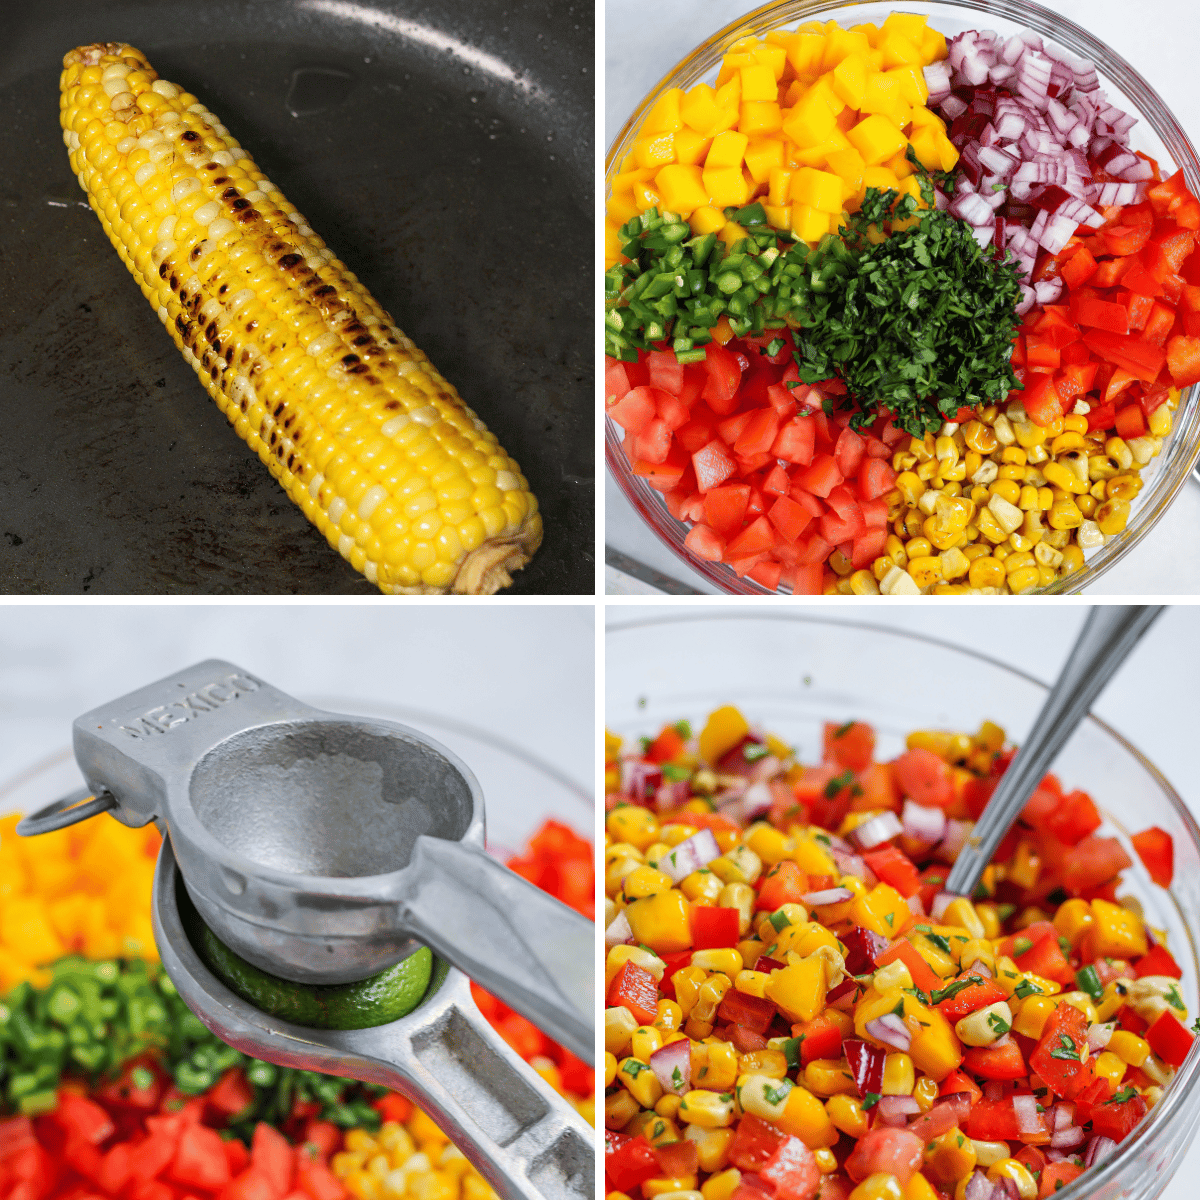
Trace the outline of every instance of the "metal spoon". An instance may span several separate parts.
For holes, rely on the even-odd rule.
[[[1058,753],[1131,650],[1165,606],[1093,605],[1077,640],[1029,734],[1000,781],[949,874],[944,890],[957,895],[972,896],[988,863]]]

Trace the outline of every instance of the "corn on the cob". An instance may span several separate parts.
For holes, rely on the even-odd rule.
[[[61,121],[72,168],[110,239],[213,399],[295,502],[351,565],[386,593],[492,593],[511,582],[510,572],[524,565],[541,542],[541,519],[525,478],[485,426],[218,121],[194,96],[157,76],[140,51],[121,42],[78,47],[65,56],[61,85]]]

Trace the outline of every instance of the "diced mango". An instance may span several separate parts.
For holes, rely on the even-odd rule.
[[[770,40],[759,42],[750,52],[752,60],[756,63],[768,66],[771,70],[777,84],[782,77],[787,65],[785,39],[781,37],[777,40]]]
[[[782,127],[785,133],[801,148],[815,146],[829,139],[837,127],[834,112],[818,96],[814,96],[811,90],[784,114]]]
[[[842,182],[842,201],[857,197],[861,200],[865,167],[862,157],[855,148],[835,151],[828,156],[827,165],[832,172],[839,176]]]
[[[768,223],[777,229],[790,230],[791,210],[788,205],[776,205],[768,203],[763,206]]]
[[[896,80],[901,97],[912,106],[923,106],[928,98],[928,89],[921,66],[917,64],[896,67],[886,72],[888,78]]]
[[[877,165],[904,149],[907,141],[896,125],[885,117],[875,114],[867,117],[847,133],[846,137],[860,154],[868,167]]]
[[[741,166],[749,139],[745,134],[734,130],[729,130],[718,135],[714,138],[705,160],[705,167],[710,169]]]
[[[837,213],[841,211],[842,189],[842,180],[838,175],[808,167],[804,167],[796,171],[792,178],[789,195],[791,200],[814,208],[827,213]]]
[[[889,30],[885,28],[878,39],[876,47],[882,54],[883,66],[887,68],[909,64],[921,64],[922,56],[918,45],[894,28]]]
[[[904,898],[891,885],[880,883],[865,895],[856,898],[852,905],[850,913],[853,923],[888,938],[896,936],[910,920],[912,914]]]
[[[864,54],[852,54],[842,59],[833,70],[829,79],[830,85],[835,94],[849,107],[856,110],[861,109],[865,96],[867,69]]]
[[[623,910],[636,940],[660,955],[664,953],[675,953],[690,948],[692,941],[690,922],[690,905],[681,892],[673,889],[635,901]]]
[[[688,91],[680,105],[680,113],[685,125],[705,138],[710,138],[735,126],[738,122],[740,98],[732,104],[725,98],[719,99],[712,87],[706,84],[700,84]]]
[[[740,80],[740,72],[743,67],[753,65],[753,61],[748,52],[739,52],[731,50],[724,55],[718,77],[717,84],[718,88],[733,80]]]
[[[807,242],[816,242],[830,231],[829,215],[806,204],[793,204],[791,212],[791,229],[796,236]]]
[[[639,214],[639,210],[633,198],[633,193],[631,189],[626,192],[618,193],[614,191],[606,202],[606,211],[608,216],[620,226]]]
[[[675,161],[673,135],[669,133],[659,133],[640,138],[634,142],[633,148],[635,160],[638,166],[644,168],[656,168]]]
[[[680,105],[684,95],[682,89],[675,88],[668,91],[656,102],[643,122],[641,132],[643,136],[659,132],[675,133],[684,126],[680,111]]]
[[[707,204],[708,194],[704,186],[701,167],[694,165],[676,165],[665,166],[655,177],[655,185],[666,209],[684,216]]]
[[[787,61],[797,75],[815,75],[821,72],[825,48],[825,33],[803,32],[799,31],[786,40],[785,47]]]
[[[812,1020],[824,1007],[826,991],[826,973],[823,959],[819,957],[810,957],[773,972],[764,990],[767,999],[775,1003],[789,1021],[796,1022]]]
[[[921,52],[923,65],[927,65],[946,58],[948,54],[947,44],[944,36],[940,31],[928,26],[923,30],[918,42]]]
[[[782,124],[782,114],[779,104],[772,100],[767,102],[743,102],[740,112],[739,127],[740,131],[751,137],[769,134],[778,131]]]
[[[718,233],[727,222],[722,212],[712,207],[707,205],[692,212],[688,218],[693,234],[700,235],[711,233]]]
[[[775,101],[777,92],[776,80],[771,66],[758,63],[754,63],[740,67],[742,103],[761,101]]]
[[[864,56],[871,47],[864,33],[860,31],[835,28],[826,35],[822,65],[825,70],[831,70],[849,56],[857,54]]]
[[[685,126],[674,134],[674,146],[677,162],[684,165],[695,165],[703,163],[711,145],[711,139],[700,134],[694,130]]]
[[[1098,899],[1090,902],[1094,919],[1090,932],[1095,955],[1127,959],[1139,957],[1147,952],[1147,942],[1144,926],[1141,920],[1134,912],[1120,905]]]
[[[745,156],[745,165],[756,185],[765,183],[769,185],[772,173],[782,167],[784,160],[784,144],[781,138],[768,137],[756,139],[748,145]]]
[[[835,1145],[839,1138],[839,1133],[821,1101],[803,1086],[794,1086],[789,1093],[783,1113],[773,1121],[783,1132],[799,1138],[812,1150]]]
[[[780,166],[771,168],[768,178],[768,200],[771,205],[782,207],[788,205],[788,200],[790,184],[794,171],[786,167]]]

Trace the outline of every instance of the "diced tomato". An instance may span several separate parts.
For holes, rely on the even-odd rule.
[[[1142,1096],[1137,1094],[1124,1101],[1103,1103],[1091,1109],[1092,1135],[1108,1137],[1118,1142],[1128,1135],[1146,1114],[1147,1106]]]
[[[224,1153],[222,1140],[215,1130],[197,1123],[190,1125],[182,1131],[173,1163],[170,1169],[170,1178],[177,1183],[213,1192],[230,1182],[230,1169]]]
[[[1181,1066],[1191,1048],[1194,1037],[1170,1011],[1165,1011],[1149,1026],[1144,1036],[1156,1055],[1170,1065],[1177,1068]]]
[[[939,1002],[936,1007],[952,1024],[970,1014],[988,1006],[1006,999],[1006,995],[995,981],[965,972],[959,975],[953,982],[968,984],[955,994]]]
[[[632,464],[632,470],[634,474],[644,479],[648,485],[662,492],[668,492],[680,486],[686,475],[690,475],[691,469],[690,458],[680,445],[672,444],[663,462],[654,463],[647,460],[635,460]]]
[[[653,1146],[655,1157],[663,1177],[668,1178],[679,1178],[696,1173],[698,1165],[698,1153],[696,1143],[684,1138],[676,1142]]]
[[[850,478],[857,473],[865,455],[865,443],[863,438],[848,426],[841,431],[835,446],[834,457],[844,478]]]
[[[769,452],[776,439],[781,423],[779,415],[771,409],[760,409],[754,413],[737,439],[734,446],[735,452],[742,455],[754,455]]]
[[[875,735],[873,727],[863,722],[852,721],[841,725],[831,722],[825,723],[823,733],[823,752],[825,761],[831,761],[857,772],[865,769],[870,763],[875,748]]]
[[[1088,1053],[1088,1021],[1082,1012],[1070,1005],[1062,1004],[1054,1009],[1047,1020],[1037,1046],[1030,1056],[1030,1066],[1056,1094],[1070,1100],[1091,1081],[1091,1073],[1083,1069],[1083,1062]]]
[[[1091,798],[1084,791],[1076,790],[1060,798],[1050,811],[1041,827],[1066,844],[1073,846],[1101,826],[1101,817]]]
[[[792,1033],[799,1041],[799,1052],[802,1066],[820,1059],[837,1059],[842,1054],[843,1036],[841,1029],[829,1016],[822,1014],[807,1022],[797,1023],[792,1026]]]
[[[930,750],[919,747],[902,753],[892,764],[895,778],[903,793],[919,805],[945,807],[955,798],[946,763]]]
[[[757,1172],[768,1162],[785,1137],[775,1126],[752,1114],[746,1114],[739,1121],[728,1151],[729,1164],[740,1170]]]
[[[766,517],[759,517],[750,525],[739,533],[737,537],[729,542],[726,552],[727,560],[731,560],[769,552],[775,543],[775,537],[771,523]]]
[[[910,941],[904,938],[900,938],[874,959],[875,967],[883,967],[896,960],[902,961],[908,969],[916,987],[927,994],[944,986],[943,981],[932,969]]]
[[[132,1179],[141,1182],[157,1177],[172,1161],[175,1155],[177,1139],[164,1133],[155,1133],[134,1147],[129,1160]]]
[[[628,432],[635,435],[640,433],[655,416],[657,409],[658,391],[648,386],[635,388],[606,409],[607,415]]]
[[[859,1138],[845,1164],[846,1171],[854,1181],[860,1181],[873,1174],[884,1173],[896,1176],[903,1188],[920,1167],[923,1158],[924,1144],[917,1135],[905,1129],[878,1126]]]
[[[706,525],[696,524],[690,529],[684,540],[685,548],[701,560],[717,562],[724,560],[726,541]]]
[[[653,974],[632,962],[628,961],[623,964],[610,985],[607,995],[607,1004],[611,1007],[623,1006],[628,1008],[640,1025],[650,1025],[657,1017],[657,986]]]
[[[1170,887],[1173,877],[1173,840],[1170,834],[1155,825],[1132,836],[1131,841],[1138,855],[1155,884],[1165,888]]]
[[[950,1097],[962,1094],[966,1095],[969,1105],[974,1106],[982,1097],[982,1091],[971,1077],[959,1069],[954,1069],[942,1082],[939,1089],[939,1097]]]
[[[810,466],[795,478],[795,485],[819,497],[824,498],[837,486],[843,482],[843,477],[832,455],[823,453],[815,455]]]
[[[800,415],[793,418],[782,427],[770,451],[774,457],[802,466],[809,466],[813,461],[816,433],[816,425],[812,415]]]
[[[779,496],[768,512],[768,519],[786,541],[795,542],[812,521],[812,514],[788,496]]]
[[[750,497],[750,487],[745,484],[726,484],[711,489],[704,495],[704,511],[707,524],[725,539],[741,529]]]
[[[703,364],[707,372],[707,380],[701,391],[701,397],[708,402],[714,411],[720,414],[731,413],[736,405],[737,392],[741,382],[741,368],[735,353],[712,342],[706,348],[706,356]]]
[[[700,450],[692,455],[692,464],[696,475],[699,492],[705,493],[718,486],[735,473],[737,465],[729,454],[727,445],[718,439],[714,439]]]
[[[626,362],[606,357],[605,362],[605,401],[619,400],[635,387],[649,383],[649,372],[644,364]]]
[[[664,463],[672,445],[672,432],[660,417],[655,417],[646,423],[634,439],[634,452],[638,460],[656,464]]]
[[[798,903],[803,895],[809,890],[807,874],[793,861],[785,860],[769,869],[758,892],[756,908],[763,911],[775,912],[785,903]]]
[[[1046,1200],[1055,1196],[1057,1192],[1072,1182],[1085,1170],[1068,1159],[1060,1162],[1048,1163],[1042,1172],[1039,1184],[1038,1200]]]
[[[1077,894],[1100,885],[1131,865],[1131,861],[1116,838],[1103,838],[1090,835],[1063,855],[1060,866],[1062,884],[1069,892]]]
[[[963,1066],[966,1071],[987,1080],[1010,1080],[1022,1078],[1028,1071],[1019,1044],[1014,1040],[1010,1040],[1005,1045],[984,1047],[964,1046]]]
[[[254,1099],[253,1089],[240,1069],[234,1068],[225,1073],[218,1082],[206,1095],[206,1100],[217,1110],[230,1116],[234,1116],[246,1109]]]
[[[60,1088],[54,1117],[69,1137],[75,1136],[92,1145],[98,1145],[108,1139],[116,1129],[108,1112],[95,1102],[73,1092]],[[4,1149],[0,1144],[0,1156]]]

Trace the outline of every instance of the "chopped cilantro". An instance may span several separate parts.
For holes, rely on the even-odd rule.
[[[656,1138],[662,1136],[665,1131],[665,1123],[661,1121],[656,1121],[652,1128],[651,1134],[652,1138]]]
[[[769,752],[767,747],[759,743],[747,742],[743,748],[743,758],[748,763],[752,763],[760,760],[768,756]]]
[[[1125,1102],[1131,1099],[1138,1094],[1136,1088],[1130,1085],[1117,1092],[1111,1099],[1105,1102],[1108,1104],[1117,1104]]]
[[[777,1105],[784,1101],[792,1089],[792,1085],[790,1081],[785,1079],[781,1081],[778,1088],[773,1088],[768,1085],[764,1084],[763,1089],[763,1096],[767,1103],[773,1105]]]
[[[1089,964],[1079,970],[1076,974],[1076,981],[1078,988],[1088,994],[1094,1003],[1099,1003],[1103,996],[1104,988],[1093,965]]]
[[[855,721],[851,720],[835,730],[833,734],[834,739],[839,739],[845,736],[855,725]]]
[[[1006,922],[1016,911],[1016,905],[1009,903],[1002,903],[997,906],[997,916],[1001,923]]]
[[[999,1038],[1009,1032],[1011,1025],[1001,1017],[998,1013],[990,1013],[987,1018],[987,1023],[996,1033]]]
[[[902,998],[891,1011],[891,1014],[902,1018],[904,1016],[905,1004]]]
[[[1029,980],[1024,980],[1015,987],[1013,995],[1019,999],[1023,999],[1027,997],[1031,994],[1041,994],[1041,988]]]
[[[1058,1034],[1058,1044],[1050,1050],[1050,1056],[1055,1059],[1079,1062],[1081,1061],[1079,1052],[1073,1040],[1065,1034]]]
[[[642,754],[645,755],[649,750],[653,743],[653,739],[644,736],[639,738],[640,745]]]
[[[826,834],[819,832],[813,835],[815,839],[827,846],[831,846],[831,838]]]
[[[1033,942],[1030,938],[1023,936],[1014,938],[1012,946],[1012,953],[1014,958],[1019,957],[1023,955],[1033,948]]]
[[[692,771],[688,768],[669,763],[663,763],[661,767],[664,779],[673,782],[680,782],[685,781],[691,778]]]
[[[835,798],[841,790],[851,785],[853,781],[853,773],[848,769],[826,782],[824,793],[826,798],[831,800]]]
[[[948,955],[952,955],[952,950],[948,939],[942,935],[935,933],[931,930],[925,933],[926,939]]]
[[[647,1065],[632,1057],[624,1060],[621,1065],[621,1072],[632,1079],[636,1079],[639,1074],[644,1071],[650,1069]]]
[[[884,913],[884,918],[890,928],[894,926],[894,915],[891,911]]]
[[[869,1110],[877,1104],[881,1098],[881,1095],[871,1092],[867,1092],[863,1100],[862,1109]]]
[[[1181,1011],[1185,1011],[1186,1007],[1182,1000],[1178,991],[1177,984],[1173,983],[1164,994],[1164,999],[1174,1008]]]
[[[955,996],[978,980],[973,977],[953,981],[944,988],[931,990],[930,999],[932,1004],[936,1005]]]
[[[690,724],[687,720],[680,720],[673,727],[680,737],[686,741],[692,737],[692,730]]]
[[[678,1088],[683,1085],[683,1076],[678,1066],[673,1071],[671,1077],[672,1083],[674,1087]]]

